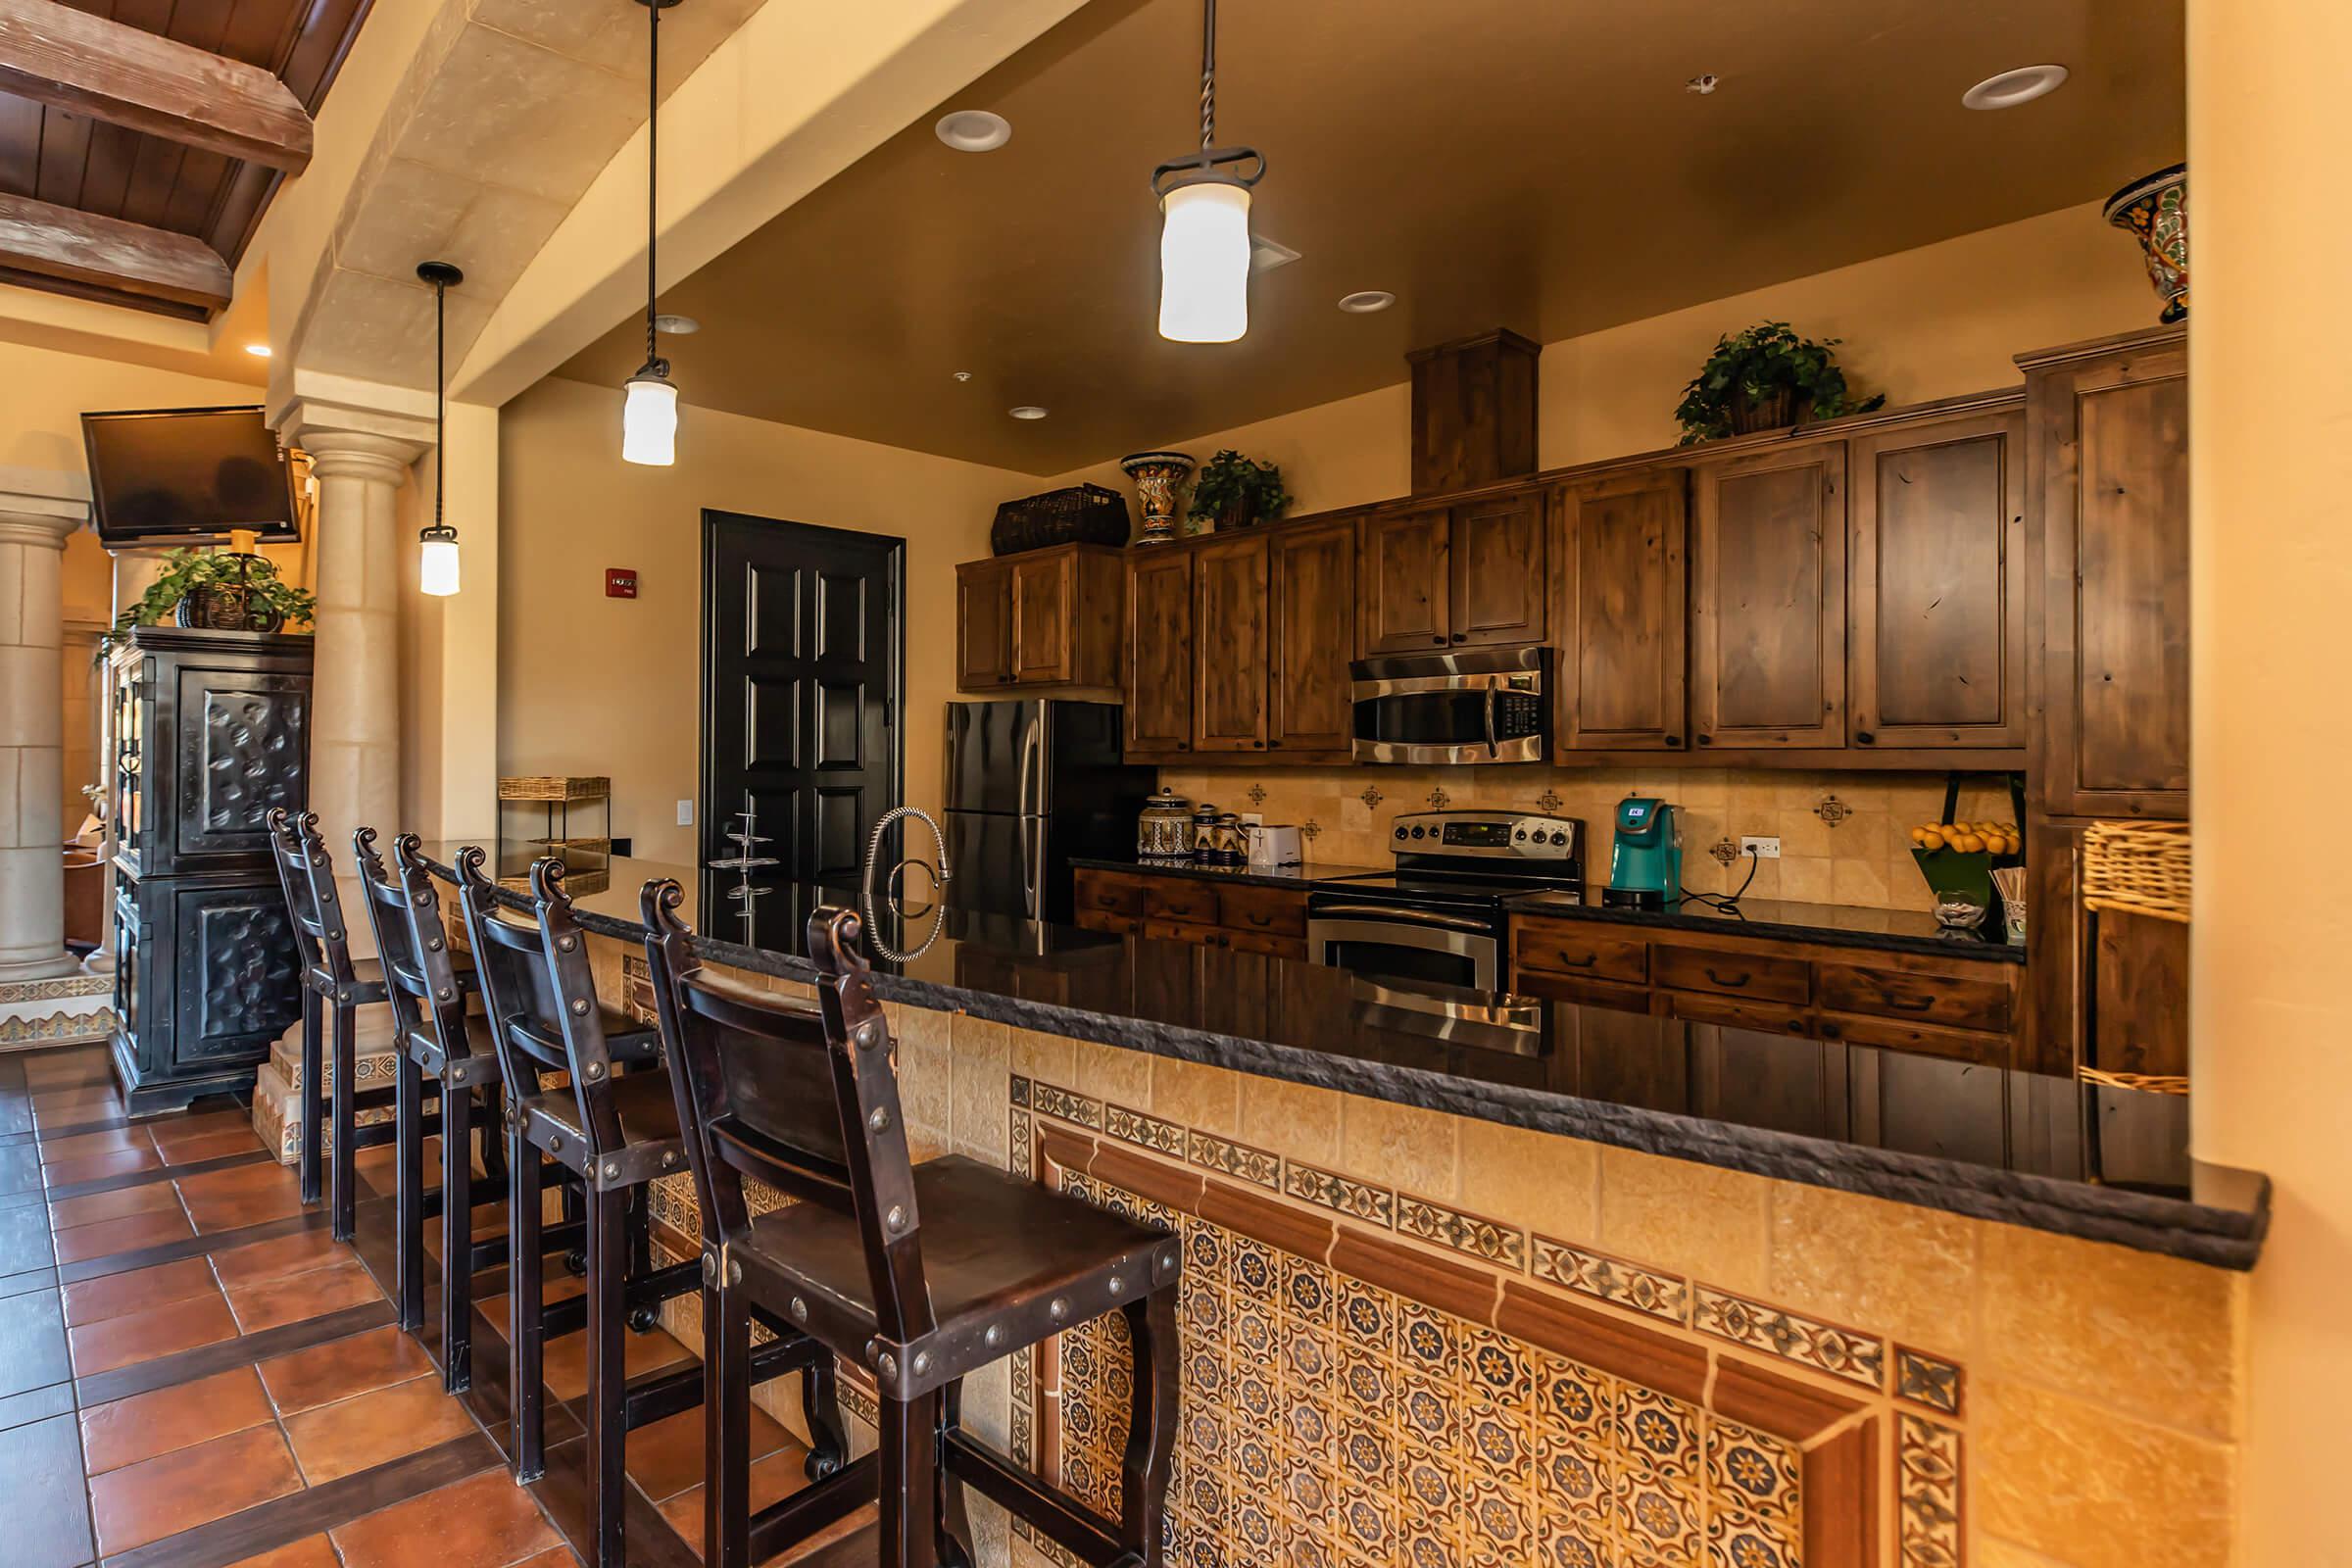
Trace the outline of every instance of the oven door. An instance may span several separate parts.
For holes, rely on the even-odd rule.
[[[1501,987],[1502,937],[1497,921],[1446,911],[1337,900],[1319,906],[1310,904],[1307,927],[1308,957],[1313,961],[1375,979],[1409,979],[1492,992]]]

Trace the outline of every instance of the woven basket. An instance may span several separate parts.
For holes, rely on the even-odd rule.
[[[1087,543],[1117,547],[1127,544],[1132,520],[1124,497],[1095,484],[1082,484],[1004,503],[998,509],[991,528],[991,552],[998,557],[1073,543]]]
[[[2082,844],[2082,890],[2085,909],[2129,912],[2183,923],[2189,920],[2191,861],[2189,828],[2185,823],[2100,822],[2085,829]]]
[[[610,794],[610,778],[606,776],[518,776],[500,778],[497,797],[502,801],[579,802],[602,800]]]
[[[2176,1075],[2156,1075],[2112,1071],[2080,1064],[2075,1071],[2079,1081],[2089,1086],[2145,1093],[2185,1096],[2190,1092],[2188,1077]]]

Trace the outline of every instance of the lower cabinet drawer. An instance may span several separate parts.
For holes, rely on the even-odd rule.
[[[1995,1066],[2010,1066],[2015,1043],[2005,1034],[1987,1034],[1886,1018],[1844,1013],[1823,1013],[1816,1027],[1821,1039],[1852,1045],[1874,1047]]]
[[[1826,962],[1815,965],[1816,1001],[1824,1009],[1918,1021],[1953,1027],[1996,1032],[2007,1030],[2011,1019],[2010,990],[2005,978],[1914,972],[1855,964]]]
[[[1766,1002],[1752,1002],[1725,996],[1678,992],[1665,994],[1663,1000],[1667,1015],[1687,1021],[1708,1023],[1746,1030],[1803,1036],[1815,1032],[1815,1019],[1804,1008]]]
[[[1082,906],[1076,911],[1075,922],[1082,929],[1124,935],[1139,934],[1144,922],[1137,916],[1110,912]]]
[[[1645,987],[1586,979],[1578,976],[1559,975],[1523,968],[1514,977],[1511,988],[1514,992],[1546,1000],[1580,1004],[1646,1014],[1652,1010],[1652,993]]]
[[[1218,922],[1218,889],[1208,883],[1190,879],[1168,877],[1153,879],[1143,887],[1140,912],[1146,919],[1186,922],[1201,926],[1215,926]]]
[[[1651,978],[1659,988],[1745,997],[1802,1005],[1811,999],[1810,965],[1801,959],[1660,943],[1651,946]]]
[[[1145,885],[1140,879],[1109,872],[1082,869],[1075,873],[1074,906],[1081,918],[1090,911],[1121,916],[1135,916],[1141,914]]]
[[[1141,935],[1150,939],[1182,942],[1202,946],[1216,946],[1222,933],[1211,925],[1152,919],[1141,920]]]
[[[1218,933],[1220,939],[1217,945],[1237,953],[1256,954],[1302,960],[1307,956],[1307,947],[1303,938],[1272,935],[1251,931],[1225,931]]]
[[[1522,970],[1641,985],[1649,979],[1649,945],[1647,940],[1582,931],[1572,923],[1527,923],[1514,927],[1514,960]]]
[[[1306,924],[1305,894],[1277,888],[1237,886],[1218,889],[1219,923],[1230,930],[1303,938]]]

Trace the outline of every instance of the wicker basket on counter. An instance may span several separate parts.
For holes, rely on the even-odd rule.
[[[2190,835],[2186,823],[2099,822],[2083,830],[2082,859],[2082,898],[2085,909],[2127,912],[2185,923],[2190,917]]]
[[[498,797],[501,801],[568,803],[589,802],[605,799],[610,793],[611,779],[607,776],[516,776],[499,778]]]

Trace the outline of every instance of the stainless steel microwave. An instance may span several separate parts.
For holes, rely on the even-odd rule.
[[[1407,764],[1531,762],[1546,760],[1549,725],[1547,686],[1551,651],[1540,646],[1378,658],[1350,663],[1354,758],[1362,761]]]

